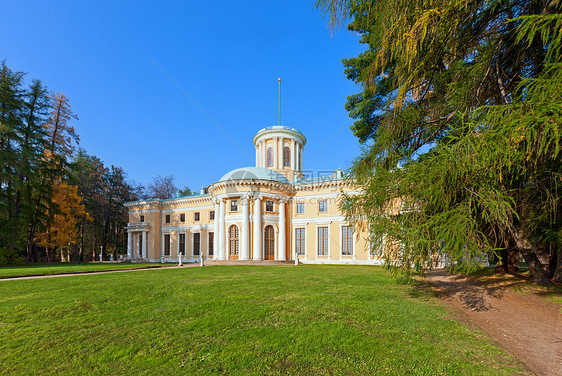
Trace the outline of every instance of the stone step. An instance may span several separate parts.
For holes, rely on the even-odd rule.
[[[271,266],[276,265],[280,266],[282,265],[286,266],[290,265],[294,265],[295,262],[292,260],[280,261],[282,260],[257,260],[259,261],[251,260],[205,260],[205,266],[220,265],[266,265]]]

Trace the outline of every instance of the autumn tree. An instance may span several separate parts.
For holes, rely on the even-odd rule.
[[[467,269],[474,267],[484,255],[514,244],[521,253],[536,283],[562,282],[560,187],[561,176],[560,131],[562,119],[562,27],[561,4],[557,1],[471,1],[455,2],[394,0],[378,1],[354,1],[322,0],[317,3],[329,14],[333,25],[352,19],[347,28],[359,34],[367,49],[357,57],[344,60],[347,77],[362,86],[362,92],[349,96],[346,108],[355,120],[352,130],[364,146],[364,153],[355,161],[350,175],[363,189],[363,194],[344,199],[343,206],[350,220],[367,227],[374,247],[392,244],[397,251],[387,255],[387,263],[410,273],[413,266],[429,262],[434,254],[443,252]],[[541,263],[538,256],[539,251],[547,252],[551,262]],[[389,215],[389,204],[402,203]]]
[[[70,262],[70,247],[78,240],[79,236],[78,226],[82,219],[87,220],[91,220],[85,209],[82,198],[78,193],[78,188],[56,180],[52,192],[53,192],[52,201],[54,205],[52,208],[53,212],[50,216],[49,225],[45,232],[39,233],[36,240],[39,245],[46,248],[47,258],[50,261],[54,261],[54,252],[58,249],[60,253],[60,262]]]

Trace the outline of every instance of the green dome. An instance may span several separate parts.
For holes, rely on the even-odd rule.
[[[287,178],[281,174],[273,170],[265,168],[257,167],[243,167],[231,171],[224,175],[219,181],[220,182],[228,181],[233,180],[268,180],[280,182],[285,183],[289,183]]]

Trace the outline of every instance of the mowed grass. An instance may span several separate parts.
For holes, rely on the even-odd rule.
[[[481,333],[452,318],[453,314],[423,286],[400,283],[379,267],[341,266],[211,266],[202,268],[188,268],[0,282],[0,373],[12,375],[49,374],[95,375],[279,375],[503,375],[524,374],[515,361]]]
[[[142,264],[120,263],[114,262],[116,263],[79,263],[81,264],[71,263],[43,264],[12,266],[0,266],[0,278],[6,278],[26,276],[34,276],[60,274],[92,272],[110,270],[128,269],[147,268],[147,267],[151,268],[163,266],[158,264]]]

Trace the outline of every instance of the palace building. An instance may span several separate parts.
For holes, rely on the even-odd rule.
[[[353,194],[355,188],[343,178],[343,172],[338,169],[330,175],[306,177],[303,173],[303,152],[307,141],[304,135],[296,129],[284,126],[272,126],[260,130],[253,139],[255,147],[255,167],[238,168],[227,173],[217,182],[203,189],[200,194],[163,200],[153,199],[127,203],[129,222],[126,228],[128,235],[128,258],[134,261],[165,262],[179,262],[178,255],[182,255],[182,262],[196,262],[203,258],[207,260],[296,260],[305,263],[338,263],[377,264],[381,261],[369,251],[367,236],[353,229],[339,209],[339,200],[343,192]]]

